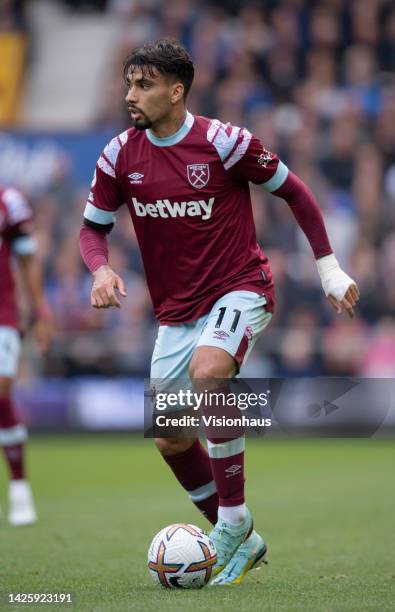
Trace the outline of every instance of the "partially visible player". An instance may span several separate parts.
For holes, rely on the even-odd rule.
[[[34,523],[37,518],[30,485],[27,480],[26,475],[24,451],[27,438],[27,430],[18,417],[12,397],[12,388],[17,373],[21,344],[15,283],[13,271],[13,258],[17,261],[23,285],[30,300],[34,322],[34,333],[40,351],[45,352],[48,348],[51,330],[49,311],[42,288],[41,271],[36,255],[36,242],[32,234],[32,211],[25,197],[16,188],[0,188],[0,446],[2,446],[10,477],[8,499],[8,520],[11,525],[16,526]]]
[[[355,283],[340,267],[332,251],[319,207],[309,189],[283,162],[246,129],[205,117],[192,115],[186,108],[186,97],[194,76],[193,64],[184,47],[166,40],[135,49],[125,63],[124,74],[128,89],[126,100],[134,126],[111,140],[99,158],[85,212],[80,241],[83,258],[94,277],[90,303],[96,308],[121,307],[119,296],[127,295],[124,282],[109,265],[106,235],[112,228],[119,208],[126,203],[133,221],[155,313],[160,325],[151,363],[151,379],[164,381],[189,377],[204,384],[234,377],[248,357],[257,339],[269,322],[274,305],[273,282],[268,260],[257,243],[248,182],[261,184],[266,191],[286,200],[311,245],[325,294],[339,315],[344,310],[352,317],[360,293]],[[228,439],[216,438],[207,427],[208,453],[197,438],[156,438],[156,444],[163,457],[190,498],[215,526],[210,535],[217,549],[217,562],[213,569],[216,584],[239,584],[249,569],[260,563],[266,554],[266,543],[255,530],[244,496],[244,435],[239,433]]]

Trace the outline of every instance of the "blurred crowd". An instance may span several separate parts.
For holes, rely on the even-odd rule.
[[[25,11],[26,7],[26,0],[0,0],[0,33],[10,31],[23,31],[27,28],[27,24]]]
[[[334,250],[343,267],[358,281],[362,296],[355,319],[335,316],[323,295],[311,250],[284,202],[254,187],[252,193],[258,240],[270,258],[276,284],[277,309],[269,329],[263,335],[244,373],[253,376],[332,375],[395,376],[395,3],[390,0],[280,0],[203,2],[196,0],[109,0],[105,2],[67,1],[70,10],[105,10],[119,21],[117,42],[100,85],[101,107],[93,125],[114,127],[114,134],[128,127],[121,70],[123,60],[133,47],[158,37],[171,36],[181,40],[193,56],[197,75],[187,103],[191,111],[248,127],[312,188],[321,206]],[[129,297],[120,311],[102,313],[89,309],[90,277],[83,268],[76,244],[87,188],[75,190],[61,171],[49,190],[34,201],[50,302],[54,310],[59,335],[46,369],[49,374],[66,376],[81,373],[147,373],[156,331],[133,230],[126,211],[122,212],[110,239],[112,266],[126,279]]]

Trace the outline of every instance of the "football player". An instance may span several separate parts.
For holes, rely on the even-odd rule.
[[[246,360],[258,337],[270,321],[274,306],[273,280],[268,260],[256,240],[249,188],[249,182],[262,185],[263,189],[285,200],[310,243],[325,293],[330,303],[339,314],[344,311],[353,316],[359,293],[357,285],[340,267],[330,245],[319,207],[308,187],[274,154],[247,129],[189,113],[185,101],[193,80],[194,66],[187,52],[176,42],[161,40],[134,50],[124,65],[124,76],[128,89],[126,100],[133,126],[113,139],[105,148],[97,163],[80,236],[81,255],[93,276],[91,303],[94,308],[120,307],[127,290],[123,281],[109,263],[106,237],[114,225],[117,211],[125,204],[129,209],[141,251],[147,282],[159,328],[152,358],[151,378],[165,380],[189,377],[203,382],[233,378]],[[266,553],[266,543],[256,531],[244,498],[244,434],[220,439],[208,433],[208,451],[195,437],[156,438],[156,446],[190,498],[214,525],[211,536],[218,553],[215,584],[240,583],[248,570],[260,563]]]

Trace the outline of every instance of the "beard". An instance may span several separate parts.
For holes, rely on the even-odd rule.
[[[132,120],[132,126],[139,130],[143,131],[152,127],[152,122],[147,118],[140,120],[135,120],[137,121]]]
[[[141,116],[140,118],[136,119],[132,119],[132,126],[139,130],[143,131],[152,127],[152,122],[142,111],[138,110],[138,112]]]

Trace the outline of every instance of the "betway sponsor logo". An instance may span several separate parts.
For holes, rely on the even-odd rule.
[[[143,217],[148,215],[155,218],[160,217],[164,218],[192,216],[201,216],[202,220],[207,220],[211,218],[212,209],[214,204],[215,198],[213,197],[206,201],[205,200],[191,201],[171,202],[167,199],[157,200],[153,203],[142,204],[133,196],[132,201],[136,215],[140,217]]]

